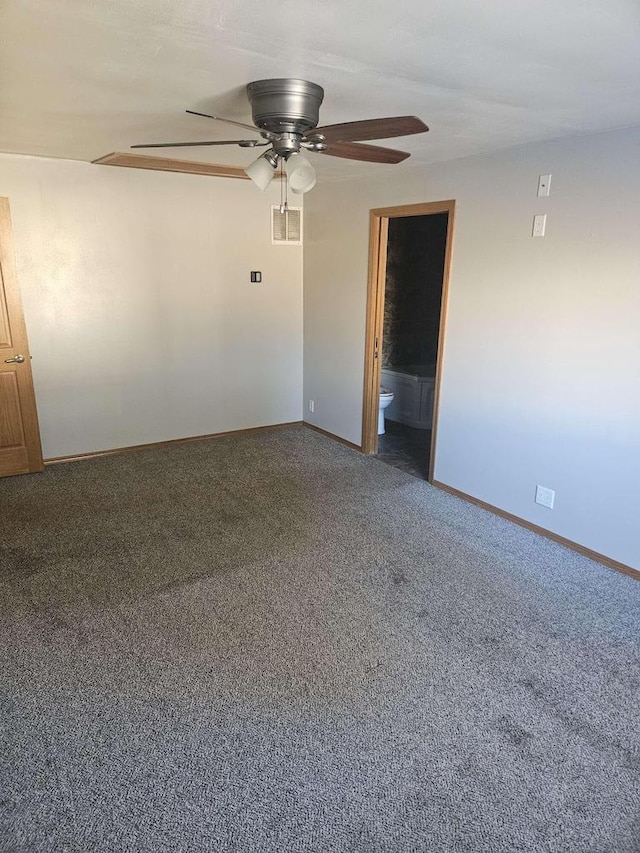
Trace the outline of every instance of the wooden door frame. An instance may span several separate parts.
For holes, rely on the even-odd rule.
[[[449,284],[456,201],[452,200],[371,209],[370,214],[369,263],[366,317],[362,438],[362,452],[366,454],[376,454],[378,449],[377,423],[378,419],[381,360],[383,337],[388,230],[389,220],[393,218],[448,213],[448,218],[442,288],[436,370],[430,459],[428,481],[433,481],[440,386],[448,304]]]

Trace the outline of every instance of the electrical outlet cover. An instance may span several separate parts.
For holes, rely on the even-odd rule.
[[[535,501],[538,504],[550,509],[553,509],[555,496],[555,491],[546,487],[537,484],[536,490]]]
[[[539,214],[534,216],[533,222],[532,233],[532,237],[545,237],[546,221],[546,214]]]

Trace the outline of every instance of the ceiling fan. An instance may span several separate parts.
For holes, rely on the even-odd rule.
[[[314,167],[301,152],[305,150],[353,160],[391,164],[399,163],[409,157],[410,153],[375,145],[361,144],[365,141],[412,135],[428,131],[428,127],[416,116],[408,116],[362,120],[318,127],[319,109],[324,97],[324,89],[316,83],[294,78],[280,78],[255,81],[247,85],[247,94],[252,110],[254,126],[217,116],[186,109],[187,113],[225,122],[259,134],[261,139],[250,139],[138,144],[131,148],[193,147],[201,146],[236,145],[243,148],[269,147],[245,172],[261,190],[266,188],[276,172],[279,161],[283,161],[288,183],[294,193],[305,193],[315,185],[316,179]]]

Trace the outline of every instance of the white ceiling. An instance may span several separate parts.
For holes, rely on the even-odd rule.
[[[412,159],[395,166],[359,163],[311,154],[321,177],[365,174],[452,159],[535,141],[640,124],[640,4],[633,0],[278,0],[3,0],[0,6],[0,151],[88,160],[143,142],[238,138],[247,133],[215,121],[186,115],[185,108],[216,113],[250,123],[251,115],[243,88],[250,80],[273,77],[302,77],[325,87],[320,124],[407,114],[419,115],[432,129],[429,133],[385,143],[412,152]],[[255,158],[257,152],[230,147],[148,151],[178,158],[245,166]]]

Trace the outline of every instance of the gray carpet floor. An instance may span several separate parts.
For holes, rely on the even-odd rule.
[[[289,428],[49,467],[42,475],[1,480],[0,548],[2,780],[0,795],[0,851],[183,851],[341,853],[418,851],[624,853],[640,850],[640,584],[303,427]]]

